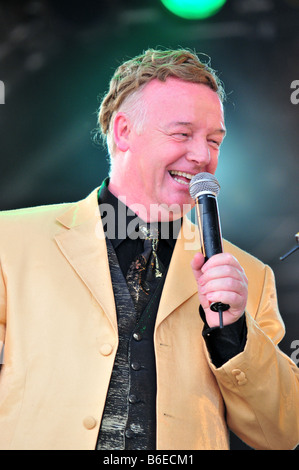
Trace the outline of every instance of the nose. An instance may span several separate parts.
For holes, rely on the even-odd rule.
[[[203,167],[209,164],[211,160],[211,158],[210,149],[207,140],[202,138],[200,139],[196,139],[191,142],[186,155],[186,158],[188,161],[196,163],[198,166]]]

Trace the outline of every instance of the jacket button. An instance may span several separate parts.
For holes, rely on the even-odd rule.
[[[136,371],[140,370],[141,366],[139,362],[135,362],[131,363],[131,368],[135,371]]]
[[[97,424],[97,423],[96,419],[92,416],[88,416],[84,418],[83,423],[84,427],[89,430],[93,429]]]
[[[240,385],[245,385],[247,383],[247,379],[245,373],[239,369],[236,369],[232,370],[232,375],[234,375],[237,381],[237,384]]]
[[[111,354],[113,350],[113,346],[111,344],[105,343],[106,344],[102,344],[100,348],[100,352],[103,356],[107,356]]]

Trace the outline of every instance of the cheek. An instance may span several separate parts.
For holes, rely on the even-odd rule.
[[[137,138],[134,143],[134,147],[131,147],[134,165],[134,173],[138,179],[142,178],[144,182],[144,188],[158,188],[164,185],[169,177],[168,170],[173,169],[173,165],[184,155],[185,150],[183,145],[179,145],[170,139],[160,139],[160,140],[153,138],[145,139],[143,135],[143,138]]]
[[[209,173],[214,174],[216,171],[218,164],[218,158],[219,154],[218,152],[216,153],[211,155],[211,159],[207,169]]]

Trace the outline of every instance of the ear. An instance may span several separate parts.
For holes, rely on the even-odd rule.
[[[118,112],[115,117],[114,120],[113,128],[114,138],[115,144],[118,149],[124,152],[128,151],[129,145],[129,137],[131,126],[130,120],[126,114],[121,112]]]

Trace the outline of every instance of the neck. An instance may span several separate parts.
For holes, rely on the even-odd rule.
[[[152,203],[146,204],[142,203],[140,197],[140,202],[134,193],[133,197],[129,194],[123,194],[123,191],[116,185],[110,181],[108,188],[110,192],[124,204],[141,219],[145,222],[149,223],[152,222],[172,222],[181,219],[184,214],[180,208],[175,208],[178,210],[174,210],[173,206],[169,207],[165,204]]]

